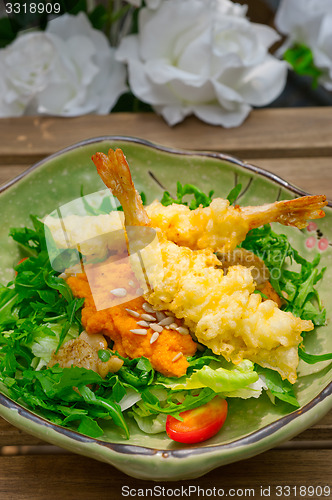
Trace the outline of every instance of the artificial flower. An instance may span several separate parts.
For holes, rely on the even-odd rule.
[[[120,95],[126,91],[126,73],[124,65],[115,60],[115,49],[111,48],[105,35],[92,27],[87,17],[83,12],[75,16],[67,14],[50,21],[45,32],[34,31],[22,33],[16,40],[4,49],[0,50],[0,116],[19,116],[25,114],[46,114],[64,116],[74,116],[88,113],[107,114],[116,103]]]
[[[263,25],[251,23],[246,17],[246,8],[227,0],[164,0],[156,10],[145,8],[140,10],[138,22],[138,34],[129,35],[123,38],[117,51],[117,59],[128,64],[130,89],[139,99],[150,104],[156,112],[161,114],[171,126],[177,123],[192,113],[202,120],[209,123],[229,127],[240,125],[249,113],[253,106],[263,106],[274,100],[283,90],[286,80],[287,67],[285,62],[280,61],[268,53],[268,49],[279,37],[275,30]]]
[[[295,45],[303,45],[307,47],[311,50],[315,66],[321,70],[321,75],[317,81],[328,90],[332,90],[332,0],[306,0],[305,2],[296,0],[282,0],[277,12],[275,22],[279,31],[287,36],[286,41],[279,50],[280,55],[285,52],[285,50]]]

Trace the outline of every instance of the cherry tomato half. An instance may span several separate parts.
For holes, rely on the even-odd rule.
[[[209,402],[197,408],[181,412],[180,415],[184,421],[180,421],[170,415],[167,416],[166,425],[166,431],[168,436],[175,441],[183,443],[196,443],[204,441],[215,435],[221,428],[226,420],[227,412],[227,401],[223,399],[217,396]]]

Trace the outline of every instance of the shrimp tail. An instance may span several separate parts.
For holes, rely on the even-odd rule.
[[[143,226],[150,225],[150,220],[147,215],[140,196],[136,190],[133,183],[128,163],[121,149],[114,150],[110,149],[107,157],[104,153],[98,152],[91,157],[103,182],[117,198],[121,204],[124,211],[127,226]]]
[[[327,205],[326,195],[316,195],[314,196],[306,196],[290,200],[281,201],[256,207],[246,207],[240,208],[241,213],[249,225],[249,230],[271,222],[278,222],[287,226],[294,226],[300,229],[306,228],[308,220],[321,218],[325,216],[325,214],[322,208]]]

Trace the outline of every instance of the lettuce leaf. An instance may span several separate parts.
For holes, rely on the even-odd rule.
[[[59,343],[60,336],[63,327],[61,323],[51,324],[46,322],[46,324],[35,329],[30,342],[26,343],[25,345],[30,348],[36,358],[32,362],[36,370],[40,370],[42,367],[47,365],[51,358]],[[79,330],[77,325],[71,325],[67,332],[63,341],[64,343],[75,338],[79,335]]]
[[[165,414],[153,414],[145,416],[139,415],[136,411],[132,411],[132,415],[136,422],[139,428],[144,432],[148,434],[155,434],[165,432],[165,430],[167,415]]]
[[[245,388],[258,381],[258,375],[254,370],[254,365],[250,360],[245,360],[239,364],[229,369],[221,367],[216,368],[206,365],[195,371],[188,377],[184,376],[178,379],[169,379],[164,382],[160,381],[164,386],[173,390],[190,390],[208,387],[218,394],[229,394],[240,389]]]

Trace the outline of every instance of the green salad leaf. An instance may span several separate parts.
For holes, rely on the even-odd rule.
[[[273,398],[279,399],[293,406],[298,407],[300,406],[295,395],[293,385],[287,380],[282,380],[282,379],[279,373],[273,370],[256,365],[255,368],[256,372],[261,376],[262,376]]]
[[[178,418],[181,412],[196,408],[208,402],[216,396],[216,393],[211,389],[206,387],[202,389],[194,391],[169,391],[166,401],[160,401],[153,391],[148,388],[144,389],[142,393],[142,402],[148,410],[152,413],[170,414]]]
[[[234,204],[234,203],[237,199],[240,193],[242,188],[242,184],[237,184],[230,192],[227,197],[228,201],[229,201],[230,205]]]
[[[189,195],[194,195],[189,204],[190,211],[198,208],[201,204],[204,208],[210,205],[214,191],[210,191],[208,195],[204,194],[198,187],[191,184],[187,184],[183,185],[179,182],[177,182],[177,198],[173,198],[168,191],[165,191],[161,200],[161,202],[165,207],[174,203],[179,204],[188,205],[188,202],[183,200],[184,196]]]
[[[282,234],[278,234],[273,231],[270,225],[266,225],[249,231],[246,238],[241,245],[244,248],[253,252],[264,261],[270,272],[270,282],[279,295],[286,303],[284,310],[292,312],[296,316],[313,321],[316,326],[324,324],[326,319],[326,312],[318,300],[318,294],[314,286],[322,278],[326,268],[319,271],[318,266],[321,258],[318,253],[311,263],[299,255],[299,254],[290,244],[286,236]],[[299,271],[290,270],[287,266],[293,262],[293,261],[301,266]],[[315,305],[312,299],[316,299],[317,304]]]
[[[199,369],[194,371],[190,376],[184,376],[177,379],[163,379],[157,377],[157,381],[166,387],[175,390],[190,390],[205,387],[212,389],[215,393],[220,394],[230,393],[248,386],[258,380],[258,375],[254,370],[254,365],[251,361],[246,360],[237,365],[227,369],[220,366],[221,362],[214,360],[213,367],[206,365]]]
[[[301,347],[300,347],[298,353],[299,351],[299,357],[304,361],[309,364],[313,364],[324,361],[331,360],[332,360],[332,353],[328,353],[319,355],[310,354],[304,351],[305,350]]]
[[[188,358],[189,366],[186,375],[180,378],[164,376],[154,370],[149,360],[144,357],[129,359],[116,354],[124,363],[116,374],[109,373],[104,379],[94,371],[79,367],[62,368],[58,365],[49,368],[48,363],[64,342],[77,338],[82,330],[81,311],[84,300],[74,297],[70,287],[51,266],[45,236],[46,227],[37,217],[31,216],[33,228],[12,228],[9,232],[28,257],[15,267],[16,275],[6,286],[0,285],[0,381],[13,399],[33,409],[52,422],[73,428],[89,436],[98,437],[103,435],[103,420],[112,420],[128,439],[129,433],[126,417],[131,416],[145,433],[163,432],[168,413],[180,419],[181,412],[198,407],[208,402],[218,394],[224,397],[258,397],[267,386],[271,400],[279,399],[295,407],[299,407],[292,384],[282,379],[278,372],[260,367],[247,360],[235,366],[206,349]],[[290,244],[286,236],[277,234],[268,225],[249,232],[242,246],[262,258],[270,271],[272,285],[284,300],[284,309],[304,319],[311,319],[316,326],[325,324],[326,314],[315,287],[326,269],[319,270],[319,254],[310,262],[300,256]],[[187,205],[191,210],[211,204],[213,191],[205,194],[194,185],[178,183],[175,200],[166,190],[161,201],[166,206],[174,203]],[[89,204],[82,191],[83,203],[88,214],[97,215],[111,212],[111,198],[105,197],[98,208]],[[298,355],[308,364],[331,359],[331,354],[315,355],[306,353],[301,345]],[[232,189],[227,198],[231,204],[236,202],[242,188],[239,184]],[[109,349],[98,351],[99,362],[107,362],[113,352]],[[293,262],[299,266],[296,272],[287,265]],[[64,262],[70,262],[71,254],[65,256]],[[140,195],[145,204],[145,194]],[[192,197],[186,202],[185,196]]]
[[[149,385],[153,384],[155,372],[151,365],[150,361],[146,357],[135,358],[131,360],[129,358],[125,358],[116,353],[118,357],[122,359],[124,362],[118,373],[119,376],[122,381],[133,387],[138,388]]]

